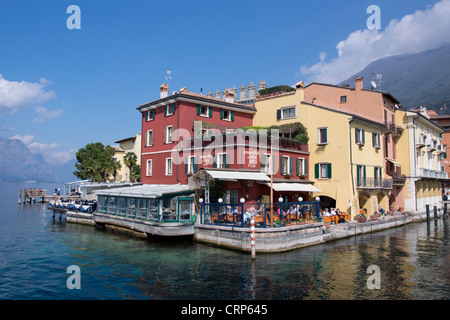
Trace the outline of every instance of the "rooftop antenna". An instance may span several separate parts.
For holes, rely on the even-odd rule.
[[[166,77],[165,77],[168,83],[169,81],[170,83],[170,81],[172,78],[171,73],[172,73],[171,69],[167,69]]]

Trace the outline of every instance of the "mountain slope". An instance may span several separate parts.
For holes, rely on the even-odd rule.
[[[59,182],[59,178],[51,166],[45,162],[41,155],[37,154],[32,154],[25,144],[19,140],[15,139],[5,139],[0,137],[0,181],[15,182],[33,181],[42,182]]]
[[[403,107],[408,108],[416,107],[420,105],[432,106],[434,108],[440,108],[444,106],[450,105],[450,44],[437,49],[414,54],[408,54],[384,58],[373,62],[360,72],[341,83],[353,83],[355,77],[359,75],[364,77],[364,88],[371,88],[371,81],[376,79],[376,74],[381,74],[382,77],[377,90],[386,91],[390,93],[400,101]]]

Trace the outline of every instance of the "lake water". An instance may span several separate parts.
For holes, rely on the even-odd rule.
[[[253,264],[249,254],[217,248],[189,241],[180,242],[137,239],[95,229],[95,227],[66,223],[65,219],[54,218],[44,204],[18,205],[19,188],[42,187],[52,192],[54,185],[45,186],[8,183],[0,183],[0,299],[7,300],[51,300],[88,299],[213,300],[301,300],[343,299],[348,300],[366,299],[387,300],[398,299],[417,300],[448,299],[450,291],[450,253],[449,218],[425,223],[414,223],[398,228],[309,247],[281,254],[258,254]],[[67,267],[77,265],[81,272],[81,289],[69,290],[66,283],[68,278]],[[380,271],[380,289],[368,289],[367,281],[371,275],[367,271],[370,265],[376,265]]]

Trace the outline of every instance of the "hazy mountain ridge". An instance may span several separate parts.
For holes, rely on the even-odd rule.
[[[440,48],[418,53],[395,56],[384,58],[373,62],[361,71],[341,83],[340,85],[346,83],[352,85],[356,76],[360,76],[364,77],[364,88],[371,89],[371,80],[377,83],[377,90],[385,91],[391,94],[400,101],[402,106],[407,109],[411,108],[415,108],[421,105],[436,111],[441,114],[450,114],[450,44]],[[376,74],[381,75],[381,79],[377,79]]]
[[[46,162],[40,154],[33,154],[22,141],[15,139],[7,139],[0,137],[0,181],[7,182],[20,182],[31,181],[55,183],[66,182],[66,180],[70,178],[71,172],[66,174],[66,171],[70,169],[66,165],[62,171],[61,168],[52,166]]]

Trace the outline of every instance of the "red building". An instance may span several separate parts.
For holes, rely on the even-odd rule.
[[[306,202],[309,192],[316,191],[309,180],[308,164],[309,154],[306,145],[292,139],[275,137],[266,132],[247,128],[252,126],[253,117],[256,112],[254,106],[235,103],[232,93],[226,91],[224,99],[192,93],[185,89],[168,96],[168,87],[165,83],[161,88],[160,99],[141,105],[138,109],[142,115],[141,182],[145,184],[193,184],[198,172],[205,173],[210,178],[224,181],[224,187],[226,194],[224,201],[228,203],[238,203],[239,199],[244,198],[246,202],[271,202],[269,197],[271,184],[270,167],[275,166],[272,182],[274,203],[281,195],[285,202],[295,202],[300,195]]]

